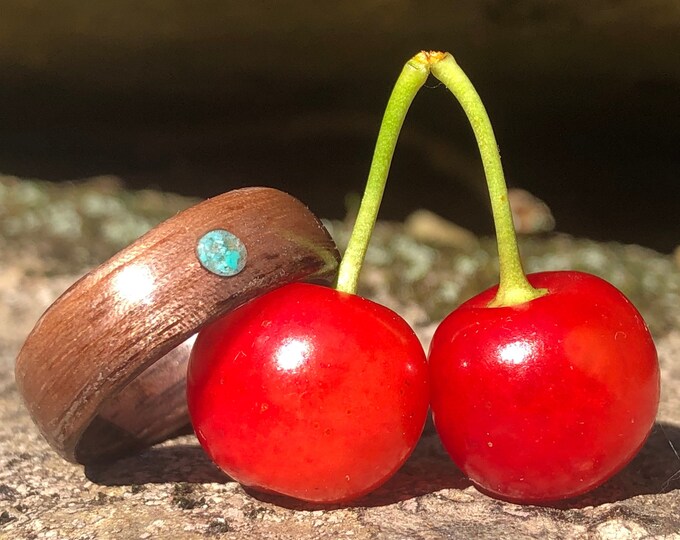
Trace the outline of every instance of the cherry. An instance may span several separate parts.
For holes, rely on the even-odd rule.
[[[396,85],[385,112],[365,192],[350,241],[339,269],[336,290],[309,284],[291,284],[252,300],[199,332],[188,367],[187,392],[189,411],[197,437],[212,460],[231,477],[249,487],[318,503],[346,502],[360,497],[384,483],[401,466],[414,449],[425,423],[429,405],[428,366],[423,348],[409,325],[391,310],[355,295],[359,272],[378,211],[397,137],[410,102],[427,77],[427,70],[407,68]]]
[[[422,432],[429,402],[426,359],[421,345],[406,322],[387,308],[360,297],[312,284],[291,284],[257,298],[212,324],[199,335],[192,353],[188,379],[189,410],[199,440],[215,463],[242,484],[314,502],[339,502],[354,499],[368,493],[392,475],[410,455]]]
[[[489,308],[497,288],[490,289],[464,303],[441,323],[432,340],[429,357],[432,376],[432,407],[435,424],[443,444],[459,467],[482,489],[503,498],[525,502],[538,502],[575,496],[598,486],[627,464],[642,446],[654,421],[659,397],[659,375],[654,344],[639,313],[618,290],[600,278],[580,272],[545,272],[527,276],[532,285],[549,290],[545,296],[519,305]]]
[[[654,344],[642,317],[622,293],[598,277],[578,272],[546,272],[525,276],[518,251],[498,149],[488,116],[473,86],[450,55],[430,54],[431,72],[445,84],[462,105],[478,141],[489,188],[497,234],[500,264],[500,284],[465,302],[439,325],[430,346],[431,404],[434,422],[443,444],[457,465],[483,490],[498,497],[519,502],[543,502],[576,496],[597,487],[625,466],[641,448],[653,425],[659,401],[659,369]]]

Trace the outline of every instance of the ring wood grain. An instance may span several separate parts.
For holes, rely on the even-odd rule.
[[[165,221],[74,284],[42,315],[18,355],[15,372],[17,385],[35,423],[51,446],[67,460],[86,464],[118,457],[168,438],[188,424],[185,396],[186,365],[191,347],[191,338],[201,327],[252,298],[287,283],[302,280],[330,283],[335,276],[339,256],[333,241],[317,218],[297,199],[270,188],[249,188],[228,192],[194,206]],[[198,239],[208,231],[223,228],[240,238],[248,252],[245,268],[236,276],[222,277],[207,271],[198,261],[195,250]]]

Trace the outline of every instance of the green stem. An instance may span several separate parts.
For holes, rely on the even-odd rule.
[[[427,56],[421,53],[406,63],[396,83],[389,100],[380,128],[366,186],[354,227],[346,250],[339,267],[336,290],[356,294],[359,274],[377,216],[398,137],[406,115],[415,95],[428,77],[429,69]]]
[[[497,144],[488,115],[478,94],[470,81],[451,55],[447,53],[433,60],[430,67],[432,74],[448,88],[460,103],[472,127],[480,151],[490,196],[499,252],[500,280],[498,291],[495,298],[488,306],[492,307],[509,306],[524,303],[544,295],[548,291],[532,287],[528,281],[522,268],[512,216],[507,194],[507,189]]]

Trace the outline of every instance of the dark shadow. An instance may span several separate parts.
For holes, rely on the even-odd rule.
[[[330,509],[345,507],[373,507],[387,505],[421,496],[447,488],[464,489],[472,485],[455,466],[446,453],[430,424],[426,429],[414,453],[399,471],[385,484],[365,497],[347,504],[323,505],[304,502],[280,495],[268,494],[245,488],[250,495],[261,501],[296,510]],[[680,426],[658,422],[637,457],[623,470],[602,486],[587,494],[573,499],[550,503],[541,506],[558,510],[576,509],[621,501],[640,495],[665,493],[680,489],[680,460],[673,449],[680,450]],[[150,483],[227,483],[233,481],[212,463],[197,443],[181,444],[186,439],[181,439],[180,443],[151,448],[136,456],[125,458],[109,464],[90,465],[85,468],[86,477],[94,483],[108,486],[139,485]]]
[[[584,495],[575,498],[545,505],[557,509],[578,509],[589,506],[595,506],[622,501],[640,495],[665,493],[680,489],[680,459],[676,453],[680,451],[680,426],[662,422],[655,425],[647,441],[639,453],[628,466],[600,487]]]
[[[322,505],[307,503],[280,495],[266,494],[246,488],[248,493],[259,500],[292,509],[328,509],[343,506],[381,506],[409,499],[447,488],[462,489],[470,485],[442,448],[437,435],[431,429],[427,429],[414,452],[401,469],[385,484],[370,494],[347,505]],[[151,448],[135,456],[129,457],[107,464],[86,465],[85,472],[88,479],[94,483],[107,486],[142,485],[152,483],[225,483],[234,481],[219,470],[209,459],[200,446],[196,444],[173,444]]]
[[[198,443],[193,444],[182,444],[152,447],[137,455],[120,459],[111,463],[89,465],[85,467],[85,476],[94,483],[109,486],[140,485],[162,483],[227,483],[233,481],[213,464]]]

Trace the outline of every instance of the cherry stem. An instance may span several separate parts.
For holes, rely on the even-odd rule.
[[[523,271],[507,193],[507,189],[497,144],[487,112],[475,88],[450,54],[436,51],[422,51],[407,62],[397,80],[387,105],[380,128],[366,186],[352,233],[338,271],[336,290],[356,294],[359,275],[377,217],[397,141],[406,115],[415,96],[427,79],[430,72],[448,88],[460,103],[472,127],[481,155],[490,197],[497,238],[500,270],[500,281],[497,293],[489,307],[511,306],[524,303],[544,295],[548,291],[532,287]]]
[[[377,217],[398,137],[408,110],[417,92],[427,79],[429,72],[428,60],[421,55],[417,55],[406,63],[395,85],[388,102],[381,124],[365,189],[352,233],[338,270],[336,290],[353,294],[356,293],[359,275]]]
[[[518,305],[542,296],[548,292],[544,289],[535,289],[528,281],[522,267],[511,211],[508,199],[507,189],[496,139],[486,110],[476,90],[464,72],[449,53],[439,53],[439,57],[430,53],[430,69],[433,75],[445,85],[460,103],[472,127],[481,156],[489,192],[498,245],[500,273],[499,288],[489,307],[496,307]]]

